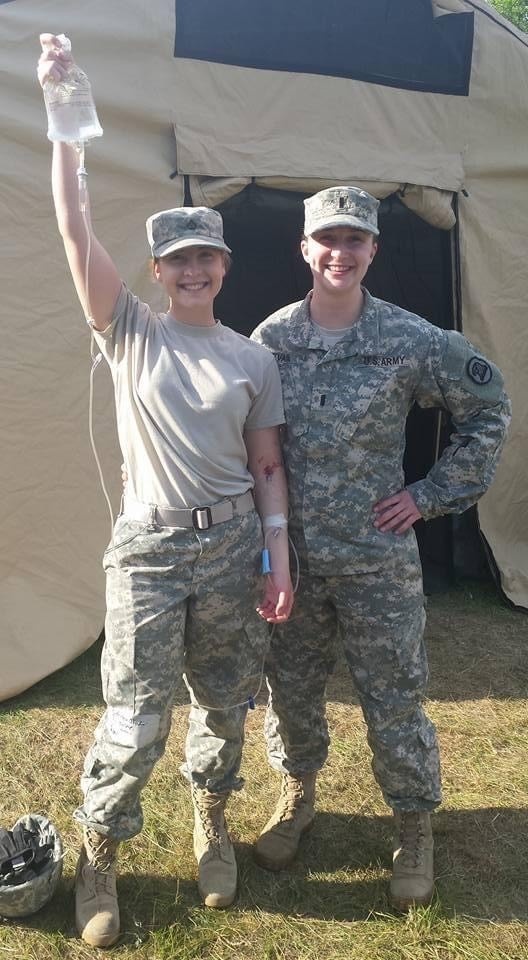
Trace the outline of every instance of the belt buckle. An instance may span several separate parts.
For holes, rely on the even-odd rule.
[[[196,507],[192,509],[191,514],[192,525],[195,530],[208,530],[213,524],[211,510],[209,506],[201,508]]]

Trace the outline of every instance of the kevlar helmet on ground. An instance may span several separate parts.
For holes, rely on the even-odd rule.
[[[47,904],[53,896],[62,873],[63,847],[61,838],[56,828],[46,817],[39,814],[29,814],[19,819],[11,830],[0,828],[0,918],[21,918],[34,914]]]

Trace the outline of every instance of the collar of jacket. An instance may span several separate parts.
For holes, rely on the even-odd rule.
[[[380,351],[379,306],[379,301],[371,295],[366,289],[362,287],[364,298],[363,309],[356,323],[351,326],[350,334],[346,333],[329,351],[333,359],[366,354],[378,355]],[[326,349],[318,335],[314,331],[310,314],[310,307],[312,291],[310,291],[305,298],[292,312],[290,322],[289,341],[293,345],[307,349]]]

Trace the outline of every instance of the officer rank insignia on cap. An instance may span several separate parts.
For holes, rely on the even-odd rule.
[[[305,210],[305,232],[307,236],[319,230],[334,226],[349,226],[369,232],[377,236],[379,232],[377,221],[377,216],[379,201],[362,189],[350,186],[328,188],[304,200]]]

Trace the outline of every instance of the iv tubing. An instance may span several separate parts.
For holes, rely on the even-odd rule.
[[[77,172],[79,191],[79,210],[81,214],[86,234],[87,243],[85,265],[85,314],[88,324],[92,322],[89,294],[89,268],[91,252],[91,233],[87,213],[87,173],[84,162],[86,145],[82,142],[74,145],[79,157],[79,166]],[[95,353],[95,343],[92,329],[90,348],[92,363],[90,371],[89,388],[89,431],[90,441],[99,476],[101,486],[109,512],[111,528],[111,543],[113,546],[114,517],[110,499],[105,482],[102,468],[95,442],[93,423],[94,374],[102,357],[101,353]],[[194,697],[186,675],[183,673],[184,682],[191,696],[191,702],[196,706],[207,711],[213,711],[235,709],[254,703],[260,692],[264,677],[265,655],[262,659],[258,686],[256,692],[240,703],[227,705],[223,707],[214,707],[199,703]],[[300,570],[298,554],[289,535],[288,539],[296,559],[296,575],[294,587],[294,593],[299,588]],[[265,544],[269,534],[277,535],[286,524],[280,522],[279,526],[268,526],[264,539]],[[276,516],[267,519],[273,522],[278,520]],[[275,625],[271,630],[270,638],[273,634]]]
[[[85,264],[85,314],[88,324],[92,322],[89,294],[89,269],[92,237],[88,221],[87,206],[88,195],[87,190],[87,172],[85,168],[85,146],[84,141],[74,145],[79,157],[79,166],[77,171],[79,194],[79,209],[85,229],[87,242]],[[90,442],[97,468],[101,487],[107,504],[110,518],[111,542],[113,543],[114,518],[112,507],[95,441],[93,425],[94,375],[97,366],[102,358],[101,353],[96,353],[94,337],[92,329],[90,345],[91,365],[89,383],[89,406],[88,421]]]
[[[264,674],[266,655],[262,659],[258,686],[256,692],[250,695],[243,701],[238,703],[217,707],[201,703],[195,698],[187,677],[186,673],[182,674],[185,685],[191,697],[191,701],[192,705],[207,712],[224,711],[243,707],[253,704],[260,693],[264,678]],[[296,565],[296,572],[295,581],[293,586],[294,594],[298,590],[300,578],[300,565],[298,553],[292,540],[288,534],[289,544],[295,557]],[[265,536],[265,543],[268,534],[273,532],[277,533],[280,528],[269,528]],[[270,641],[273,636],[276,624],[273,624],[270,633]]]

